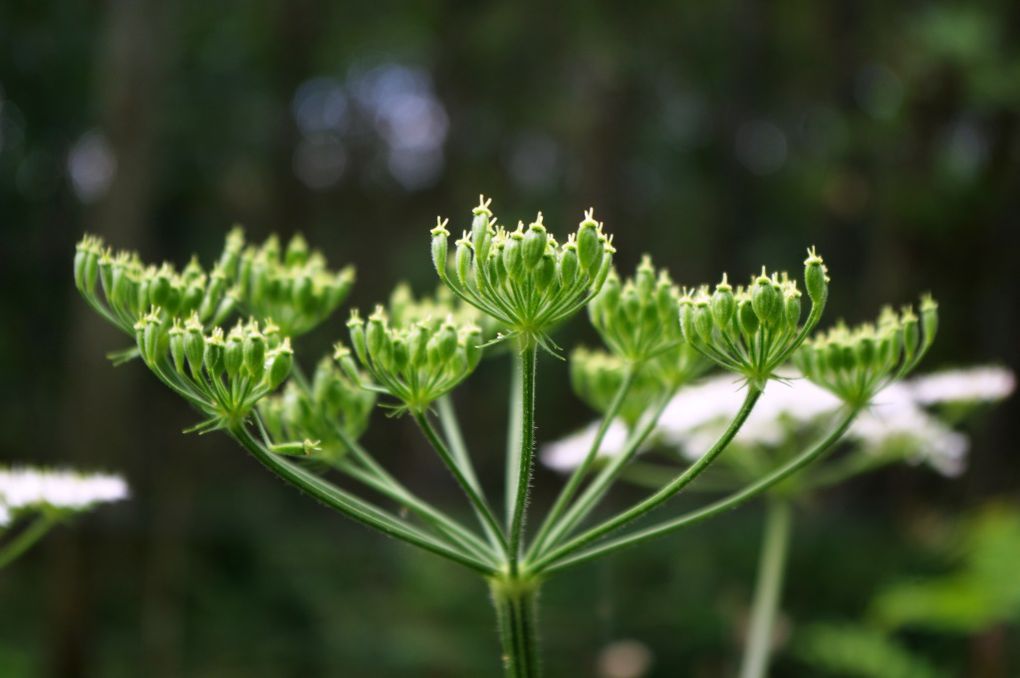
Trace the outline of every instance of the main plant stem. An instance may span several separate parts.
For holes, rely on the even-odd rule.
[[[774,624],[778,611],[792,524],[792,512],[789,503],[785,499],[773,498],[768,503],[753,604],[741,670],[739,678],[763,678],[767,675]]]
[[[521,365],[520,377],[521,381],[521,419],[519,457],[515,487],[513,510],[510,517],[509,544],[508,550],[510,575],[515,577],[518,573],[525,514],[527,507],[533,461],[534,442],[535,391],[537,352],[537,345],[531,340],[523,349],[520,357]]]
[[[514,577],[490,579],[490,591],[497,618],[505,675],[509,678],[534,678],[540,675],[539,668],[537,638],[537,608],[539,590],[537,582],[524,580]]]

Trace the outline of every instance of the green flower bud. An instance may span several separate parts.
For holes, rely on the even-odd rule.
[[[440,329],[439,336],[439,360],[446,361],[450,359],[456,351],[458,343],[457,333],[453,323],[447,320]]]
[[[697,342],[699,337],[695,325],[694,303],[690,297],[685,295],[680,301],[680,324],[682,333],[685,341],[693,344]]]
[[[74,277],[76,286],[83,294],[94,295],[99,272],[99,262],[101,250],[101,241],[91,236],[86,236],[77,244],[74,262]]]
[[[504,259],[509,278],[514,281],[519,281],[523,280],[526,270],[523,255],[523,246],[524,236],[521,225],[518,230],[509,234],[504,253]]]
[[[473,371],[477,366],[480,361],[483,352],[482,345],[483,341],[481,329],[473,325],[465,328],[462,343],[463,343],[467,366],[467,371]]]
[[[461,285],[468,285],[471,279],[472,269],[472,259],[471,244],[465,232],[463,237],[456,242],[455,259],[455,266],[458,280]]]
[[[645,254],[642,259],[636,271],[635,278],[635,283],[639,294],[645,298],[651,296],[655,288],[656,281],[655,276],[655,270],[649,255]]]
[[[549,288],[556,278],[556,257],[552,254],[548,252],[541,257],[534,271],[534,282],[536,287],[539,292],[543,292]]]
[[[757,315],[753,307],[751,299],[745,299],[738,301],[737,314],[737,318],[742,332],[749,337],[753,336],[758,330],[760,322]]]
[[[791,288],[784,292],[784,319],[787,325],[795,332],[799,324],[801,313],[801,303],[799,291]]]
[[[431,251],[433,263],[436,270],[441,279],[445,279],[448,260],[448,244],[449,232],[446,228],[447,220],[441,220],[437,218],[437,226],[431,230],[432,239],[431,244]]]
[[[197,378],[203,366],[205,349],[205,345],[204,328],[194,313],[185,323],[185,330],[184,345],[185,355],[192,375]]]
[[[926,345],[930,345],[933,341],[937,333],[938,325],[938,305],[930,295],[923,296],[920,304],[921,324],[924,336],[924,341]]]
[[[367,364],[369,360],[368,356],[364,326],[364,322],[361,318],[356,309],[351,312],[347,325],[353,347],[358,358],[361,362]]]
[[[369,317],[366,331],[366,335],[368,354],[373,361],[379,361],[386,348],[387,341],[385,323],[385,316],[381,307],[377,307],[376,311]],[[355,340],[352,334],[352,342]]]
[[[558,262],[558,269],[557,274],[562,285],[567,286],[572,285],[577,277],[579,269],[579,264],[576,245],[570,241],[564,248]]]
[[[289,267],[294,267],[304,265],[308,260],[309,254],[309,250],[307,242],[301,234],[296,234],[291,238],[287,248],[284,261],[285,265]]]
[[[706,343],[711,343],[713,338],[712,333],[713,325],[712,316],[707,299],[703,299],[695,302],[694,307],[694,318],[693,316],[694,327],[702,341]]]
[[[488,208],[488,202],[484,200],[484,196],[480,196],[480,205],[474,209],[473,214],[471,237],[472,244],[477,260],[483,262],[487,261],[492,240],[490,229],[490,225],[491,213]]]
[[[392,358],[392,370],[395,372],[402,372],[407,368],[410,358],[410,353],[406,337],[399,335],[393,337],[391,342]]]
[[[150,278],[150,283],[148,291],[149,297],[149,303],[155,306],[165,307],[170,295],[171,283],[171,272],[168,266],[164,265],[156,274]]]

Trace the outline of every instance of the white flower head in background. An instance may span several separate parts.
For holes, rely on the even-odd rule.
[[[583,461],[595,439],[599,425],[599,421],[595,421],[584,428],[559,440],[545,446],[542,453],[542,460],[545,465],[558,472],[569,473]],[[617,419],[612,422],[607,430],[598,454],[598,459],[609,458],[623,451],[627,437],[627,429],[624,423]]]
[[[100,503],[119,501],[128,498],[128,487],[123,478],[116,475],[97,473],[81,473],[73,471],[39,469],[24,467],[0,468],[0,506],[4,506],[8,514],[22,510],[49,508],[72,511],[82,511]]]
[[[9,523],[11,518],[10,513],[5,504],[0,501],[0,528],[4,527]]]
[[[945,370],[911,380],[909,384],[914,400],[923,406],[954,402],[992,402],[1002,400],[1010,396],[1016,388],[1016,377],[1009,369],[997,366],[981,366],[967,369]]]

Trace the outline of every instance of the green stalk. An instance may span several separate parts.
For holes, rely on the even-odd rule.
[[[749,383],[747,394],[740,409],[716,443],[699,459],[665,486],[644,500],[557,548],[539,559],[534,565],[537,570],[580,549],[610,532],[646,514],[663,504],[680,491],[712,463],[715,459],[731,442],[749,415],[762,392]]]
[[[522,412],[520,434],[520,451],[515,499],[511,516],[508,552],[511,575],[517,575],[524,523],[528,499],[533,461],[534,440],[535,392],[537,353],[537,346],[532,339],[522,350],[521,371],[521,394]]]
[[[576,467],[560,493],[537,533],[529,549],[528,553],[539,553],[544,549],[551,530],[566,508],[597,457],[608,429],[617,415],[635,379],[637,368],[632,363],[627,369],[623,379],[603,417],[590,448],[581,464]]]
[[[506,483],[505,504],[505,513],[508,532],[511,525],[517,491],[517,483],[520,465],[520,437],[523,415],[523,396],[521,391],[523,383],[523,364],[520,354],[512,350],[512,368],[506,449],[506,462],[505,479]]]
[[[414,419],[430,444],[438,454],[468,498],[484,528],[496,536],[499,541],[499,546],[505,548],[507,543],[498,522],[487,502],[481,494],[467,479],[453,457],[449,449],[437,433],[426,415],[421,412],[413,412]]]
[[[537,636],[537,607],[539,590],[537,582],[501,578],[490,580],[491,598],[496,612],[498,629],[501,643],[503,665],[507,678],[535,678],[540,675]]]
[[[393,537],[414,545],[458,563],[486,576],[494,574],[493,568],[486,562],[437,540],[402,520],[334,485],[269,450],[253,437],[244,425],[236,425],[229,430],[231,436],[269,470],[288,483],[329,507],[361,523]]]
[[[44,515],[39,516],[32,524],[23,530],[13,539],[0,550],[0,569],[2,569],[20,556],[42,538],[59,521],[54,515]]]
[[[740,678],[765,678],[768,669],[774,623],[777,616],[792,525],[792,511],[788,501],[774,497],[768,503],[753,604]]]
[[[546,558],[532,566],[531,572],[546,575],[657,537],[705,520],[732,509],[761,494],[824,455],[844,434],[859,412],[859,408],[848,408],[846,413],[835,428],[813,447],[766,476],[737,492],[692,512],[590,548],[570,557]]]

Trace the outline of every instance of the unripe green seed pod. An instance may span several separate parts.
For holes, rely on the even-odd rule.
[[[800,322],[801,312],[801,302],[799,293],[789,292],[784,295],[784,317],[785,321],[790,328],[795,330]]]
[[[487,211],[480,211],[476,210],[472,222],[471,239],[474,251],[478,260],[483,262],[487,260],[492,239],[489,229],[489,215]]]
[[[406,337],[398,335],[394,337],[391,343],[392,351],[393,372],[402,372],[407,368],[410,358],[409,348],[407,342]]]
[[[812,248],[808,251],[808,256],[804,263],[805,267],[804,275],[805,285],[808,295],[814,305],[825,303],[827,297],[828,283],[828,277],[826,268],[822,260]]]
[[[309,250],[307,242],[301,234],[296,234],[291,238],[286,251],[284,261],[285,266],[290,267],[294,267],[303,265],[308,261]]]
[[[651,259],[648,255],[644,255],[637,269],[635,276],[635,282],[638,292],[642,298],[646,298],[652,295],[655,288],[655,271]]]
[[[711,299],[711,310],[716,324],[721,328],[727,327],[732,319],[736,309],[736,301],[731,287],[727,281],[725,275],[722,282],[717,285]]]
[[[356,385],[361,385],[361,377],[348,349],[341,344],[337,344],[334,353],[334,358],[340,366],[344,374]]]
[[[539,214],[537,221],[530,224],[528,229],[525,234],[522,249],[522,253],[525,265],[530,270],[534,269],[541,260],[548,244],[548,234],[545,227],[541,222],[541,214]]]
[[[188,320],[185,329],[184,346],[185,354],[189,367],[193,376],[197,378],[203,366],[205,347],[205,339],[201,323],[194,316]]]
[[[450,360],[456,351],[458,342],[456,330],[452,323],[447,322],[442,325],[439,331],[439,359],[444,362]]]
[[[244,362],[244,354],[242,330],[239,326],[230,331],[226,340],[224,352],[224,366],[228,377],[232,379],[237,376]]]
[[[911,310],[903,313],[902,324],[902,330],[904,353],[908,361],[912,359],[917,352],[920,336],[918,322],[916,315],[915,316]]]
[[[456,274],[461,285],[468,286],[471,280],[472,266],[472,260],[470,244],[466,239],[461,239],[456,242],[455,260]]]
[[[539,292],[546,291],[556,278],[556,258],[553,254],[546,252],[540,259],[534,270],[534,284]]]
[[[712,343],[712,333],[713,325],[711,312],[708,303],[704,301],[699,301],[694,304],[694,327],[703,342],[708,343]]]
[[[224,340],[222,330],[217,327],[205,342],[205,352],[203,358],[203,363],[206,371],[211,377],[215,378],[221,376],[224,370]]]
[[[99,260],[98,246],[89,236],[77,245],[74,263],[74,277],[76,286],[82,293],[93,294],[96,286],[99,268],[98,264]]]
[[[752,307],[761,324],[768,326],[777,325],[782,316],[781,294],[771,280],[763,274],[756,279],[751,294]]]
[[[508,277],[513,281],[517,282],[522,281],[526,272],[522,251],[524,236],[520,231],[515,231],[509,235],[504,251],[504,259]]]
[[[938,308],[937,304],[930,296],[922,297],[920,306],[921,324],[924,334],[924,342],[930,345],[936,335],[938,327]]]
[[[737,318],[741,331],[748,337],[753,336],[759,328],[759,319],[753,307],[750,299],[743,299],[738,302],[737,313]]]
[[[692,301],[688,298],[683,298],[680,303],[680,321],[681,331],[686,342],[693,344],[697,342],[698,336],[694,320],[694,306]]]
[[[620,303],[622,295],[622,288],[619,277],[614,273],[608,276],[599,293],[596,299],[600,299],[607,312],[614,312],[618,307]]]
[[[261,381],[264,372],[267,349],[267,344],[265,338],[257,327],[253,327],[247,334],[244,344],[243,358],[245,367],[249,375],[256,381]]]
[[[185,358],[185,337],[183,327],[176,321],[169,331],[169,347],[175,370],[179,373],[184,374]]]
[[[483,342],[481,330],[475,326],[469,326],[464,336],[463,342],[468,371],[473,371],[477,366],[480,361],[483,350],[481,346]]]
[[[579,226],[577,234],[577,241],[578,255],[580,267],[583,272],[588,272],[595,266],[600,264],[603,247],[600,241],[597,222],[590,218],[586,218]]]
[[[562,285],[566,287],[574,283],[578,274],[579,264],[576,245],[570,243],[564,247],[558,262],[558,276]]]
[[[408,344],[410,355],[410,362],[415,365],[421,365],[425,363],[427,359],[427,350],[428,332],[422,325],[415,325],[411,329],[408,335]]]
[[[373,361],[379,361],[383,355],[387,341],[383,318],[381,309],[376,311],[373,315],[369,317],[366,330],[366,339],[368,354]]]
[[[641,300],[637,291],[634,286],[629,283],[623,289],[621,297],[621,306],[628,323],[635,326],[639,319],[641,311]]]
[[[284,339],[282,344],[268,354],[268,368],[265,375],[266,383],[270,391],[276,389],[288,376],[292,366],[293,358],[293,353],[288,339]]]
[[[170,294],[171,282],[170,277],[170,273],[166,268],[162,268],[154,277],[150,278],[150,283],[148,291],[149,297],[149,303],[156,306],[165,307]]]
[[[359,361],[366,366],[369,362],[364,326],[364,322],[357,313],[353,310],[347,325],[352,344]]]
[[[431,231],[432,238],[431,245],[431,253],[434,266],[440,278],[445,280],[448,260],[448,241],[449,233],[445,227],[445,222],[439,222],[437,226]]]
[[[295,304],[299,308],[305,311],[311,310],[316,301],[314,291],[312,279],[307,274],[299,273],[293,278],[292,297]]]
[[[869,369],[874,367],[878,361],[878,351],[874,340],[870,337],[860,337],[854,347],[855,356],[858,366],[864,368]]]

